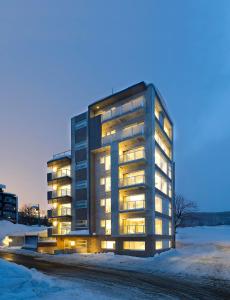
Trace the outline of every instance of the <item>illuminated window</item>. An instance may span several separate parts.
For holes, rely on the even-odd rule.
[[[164,176],[158,172],[156,170],[155,175],[155,187],[170,197],[172,196],[172,188],[171,183],[167,180],[165,176]]]
[[[105,198],[107,199],[101,199],[100,202],[100,206],[105,207],[105,211],[106,213],[110,213],[111,211],[111,199],[109,198]]]
[[[163,172],[169,176],[170,179],[171,177],[171,165],[168,161],[160,151],[159,149],[155,148],[155,163]]]
[[[111,211],[111,199],[109,198],[106,199],[105,207],[105,211],[106,213],[110,213]]]
[[[155,196],[155,211],[162,213],[162,198],[158,197],[160,196]]]
[[[104,228],[106,223],[105,220],[101,220],[100,222],[100,226],[103,228]]]
[[[134,195],[126,196],[124,197],[122,205],[122,209],[127,210],[136,209],[140,209],[145,207],[145,194],[136,194],[138,195]]]
[[[100,164],[105,164],[105,157],[103,156],[101,157],[100,158]]]
[[[145,218],[129,218],[127,219],[123,219],[123,233],[126,234],[141,234],[145,233]]]
[[[101,199],[100,202],[100,206],[103,206],[101,207],[105,206],[106,200],[105,199]]]
[[[111,233],[111,220],[106,220],[105,225],[105,233],[106,235],[110,235]]]
[[[171,248],[171,240],[167,239],[163,239],[165,240],[156,240],[155,243],[155,249],[158,250]]]
[[[111,177],[105,177],[107,178],[103,177],[101,178],[100,179],[100,185],[105,185],[105,191],[107,192],[111,191]]]
[[[105,191],[108,192],[112,191],[111,190],[111,178],[110,177],[106,177]]]
[[[105,185],[105,178],[103,177],[101,178],[100,179],[100,185]]]
[[[101,248],[104,249],[111,249],[111,250],[115,249],[115,246],[116,242],[114,241],[101,241]]]
[[[109,155],[105,157],[105,170],[107,171],[111,169],[111,160],[110,155]]]
[[[172,216],[172,207],[171,202],[169,202],[168,211],[168,215],[171,216]]]
[[[168,234],[171,235],[172,235],[172,223],[173,222],[169,221],[168,226]]]
[[[155,130],[155,140],[161,148],[170,159],[171,157],[171,149],[170,145],[167,144],[164,139],[159,132],[159,130]]]
[[[100,164],[104,164],[105,166],[105,170],[108,171],[111,169],[111,160],[110,155],[106,155],[108,156],[104,156],[100,157]]]
[[[123,244],[123,249],[126,250],[133,250],[144,251],[145,249],[145,242],[143,241],[124,241]]]
[[[168,194],[167,191],[167,182],[166,178],[163,177],[159,172],[155,172],[155,187],[160,190],[165,194],[167,195]]]
[[[155,242],[155,249],[158,250],[162,249],[163,247],[163,245],[162,240],[159,240]]]
[[[161,236],[163,229],[162,219],[158,218],[155,218],[155,234],[160,234]]]

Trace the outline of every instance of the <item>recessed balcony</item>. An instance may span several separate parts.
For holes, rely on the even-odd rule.
[[[128,226],[123,226],[121,229],[121,233],[124,234],[145,234],[145,225],[126,225]]]
[[[141,186],[145,185],[145,175],[138,175],[134,176],[131,176],[120,178],[119,183],[119,187],[121,188],[130,187]]]
[[[123,211],[128,210],[126,211],[132,210],[130,211],[135,210],[140,210],[145,209],[145,200],[138,200],[134,201],[130,200],[131,201],[124,201],[120,203],[120,210],[125,210]]]
[[[123,105],[115,107],[113,107],[109,110],[104,112],[102,115],[102,123],[106,122],[107,121],[112,120],[116,118],[118,118],[122,116],[126,116],[127,114],[132,113],[142,108],[144,108],[144,97],[140,97],[136,99],[135,99],[123,104]]]
[[[68,165],[72,164],[71,163],[71,150],[63,152],[53,155],[53,158],[47,162],[47,166],[51,168],[54,167],[60,167],[58,168]]]
[[[65,203],[71,202],[71,190],[69,189],[57,189],[59,190],[52,191],[48,191],[47,196],[47,200],[48,198],[49,203],[53,203],[57,202],[58,204],[59,200],[68,201]]]
[[[142,123],[140,124],[138,124],[131,126],[128,127],[116,132],[114,129],[114,132],[112,134],[103,136],[102,139],[102,145],[104,145],[112,143],[114,141],[119,141],[134,137],[142,136],[143,138],[144,134],[144,124]]]
[[[62,228],[60,229],[56,227],[55,227],[53,228],[52,229],[51,234],[54,235],[66,235],[70,233],[71,229],[72,228],[66,228],[62,229]]]
[[[47,180],[49,185],[54,184],[67,184],[71,183],[71,173],[70,169],[60,169],[55,172],[51,172],[47,174]]]
[[[71,216],[71,208],[68,207],[68,208],[65,207],[60,209],[56,209],[48,210],[48,213],[49,211],[48,216],[49,218],[53,218],[65,216]]]
[[[119,158],[119,162],[121,165],[123,164],[135,162],[145,161],[145,152],[144,148],[142,149],[140,149],[129,151],[124,152]]]

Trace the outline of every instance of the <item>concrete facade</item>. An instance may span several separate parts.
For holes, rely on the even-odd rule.
[[[71,191],[69,202],[71,207],[70,226],[66,234],[59,230],[53,231],[52,235],[57,237],[57,246],[55,250],[59,249],[86,252],[114,251],[114,253],[141,256],[151,256],[160,251],[164,251],[172,247],[174,237],[173,220],[175,176],[174,171],[173,148],[173,125],[161,96],[155,87],[142,82],[90,105],[87,111],[71,119],[71,152],[68,163],[71,168],[71,180],[69,184]],[[64,154],[59,160],[54,159],[48,162],[48,167],[54,167],[54,173],[66,158]],[[66,222],[66,215],[51,218],[55,225],[61,228],[57,223]],[[58,198],[55,192],[52,203],[63,201],[59,198],[67,197],[65,193]],[[66,184],[59,178],[55,183]],[[52,180],[49,186],[52,187]]]

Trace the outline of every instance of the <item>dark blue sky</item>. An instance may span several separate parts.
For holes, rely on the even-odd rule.
[[[152,82],[158,87],[166,101],[175,124],[176,189],[190,199],[197,201],[201,210],[210,211],[230,210],[229,183],[230,123],[229,119],[230,105],[230,1],[206,0],[149,0],[83,1],[69,0],[64,1],[52,0],[43,1],[27,0],[0,1],[0,122],[1,136],[0,159],[0,182],[7,184],[8,190],[19,194],[21,204],[40,202],[45,208],[46,202],[46,162],[54,152],[60,152],[70,147],[70,117],[86,109],[88,104],[111,93],[112,88],[116,91],[143,80],[148,83]]]

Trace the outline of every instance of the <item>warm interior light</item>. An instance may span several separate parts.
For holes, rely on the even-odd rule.
[[[53,221],[53,226],[56,227],[57,227],[58,222],[57,221]]]
[[[54,184],[53,186],[53,190],[57,190],[57,185]]]
[[[96,109],[99,109],[101,107],[97,106]]]
[[[9,245],[12,241],[12,239],[11,239],[7,236],[2,240],[4,241],[2,241],[4,246],[9,246]]]
[[[70,245],[71,247],[75,246],[75,241],[70,241]]]

